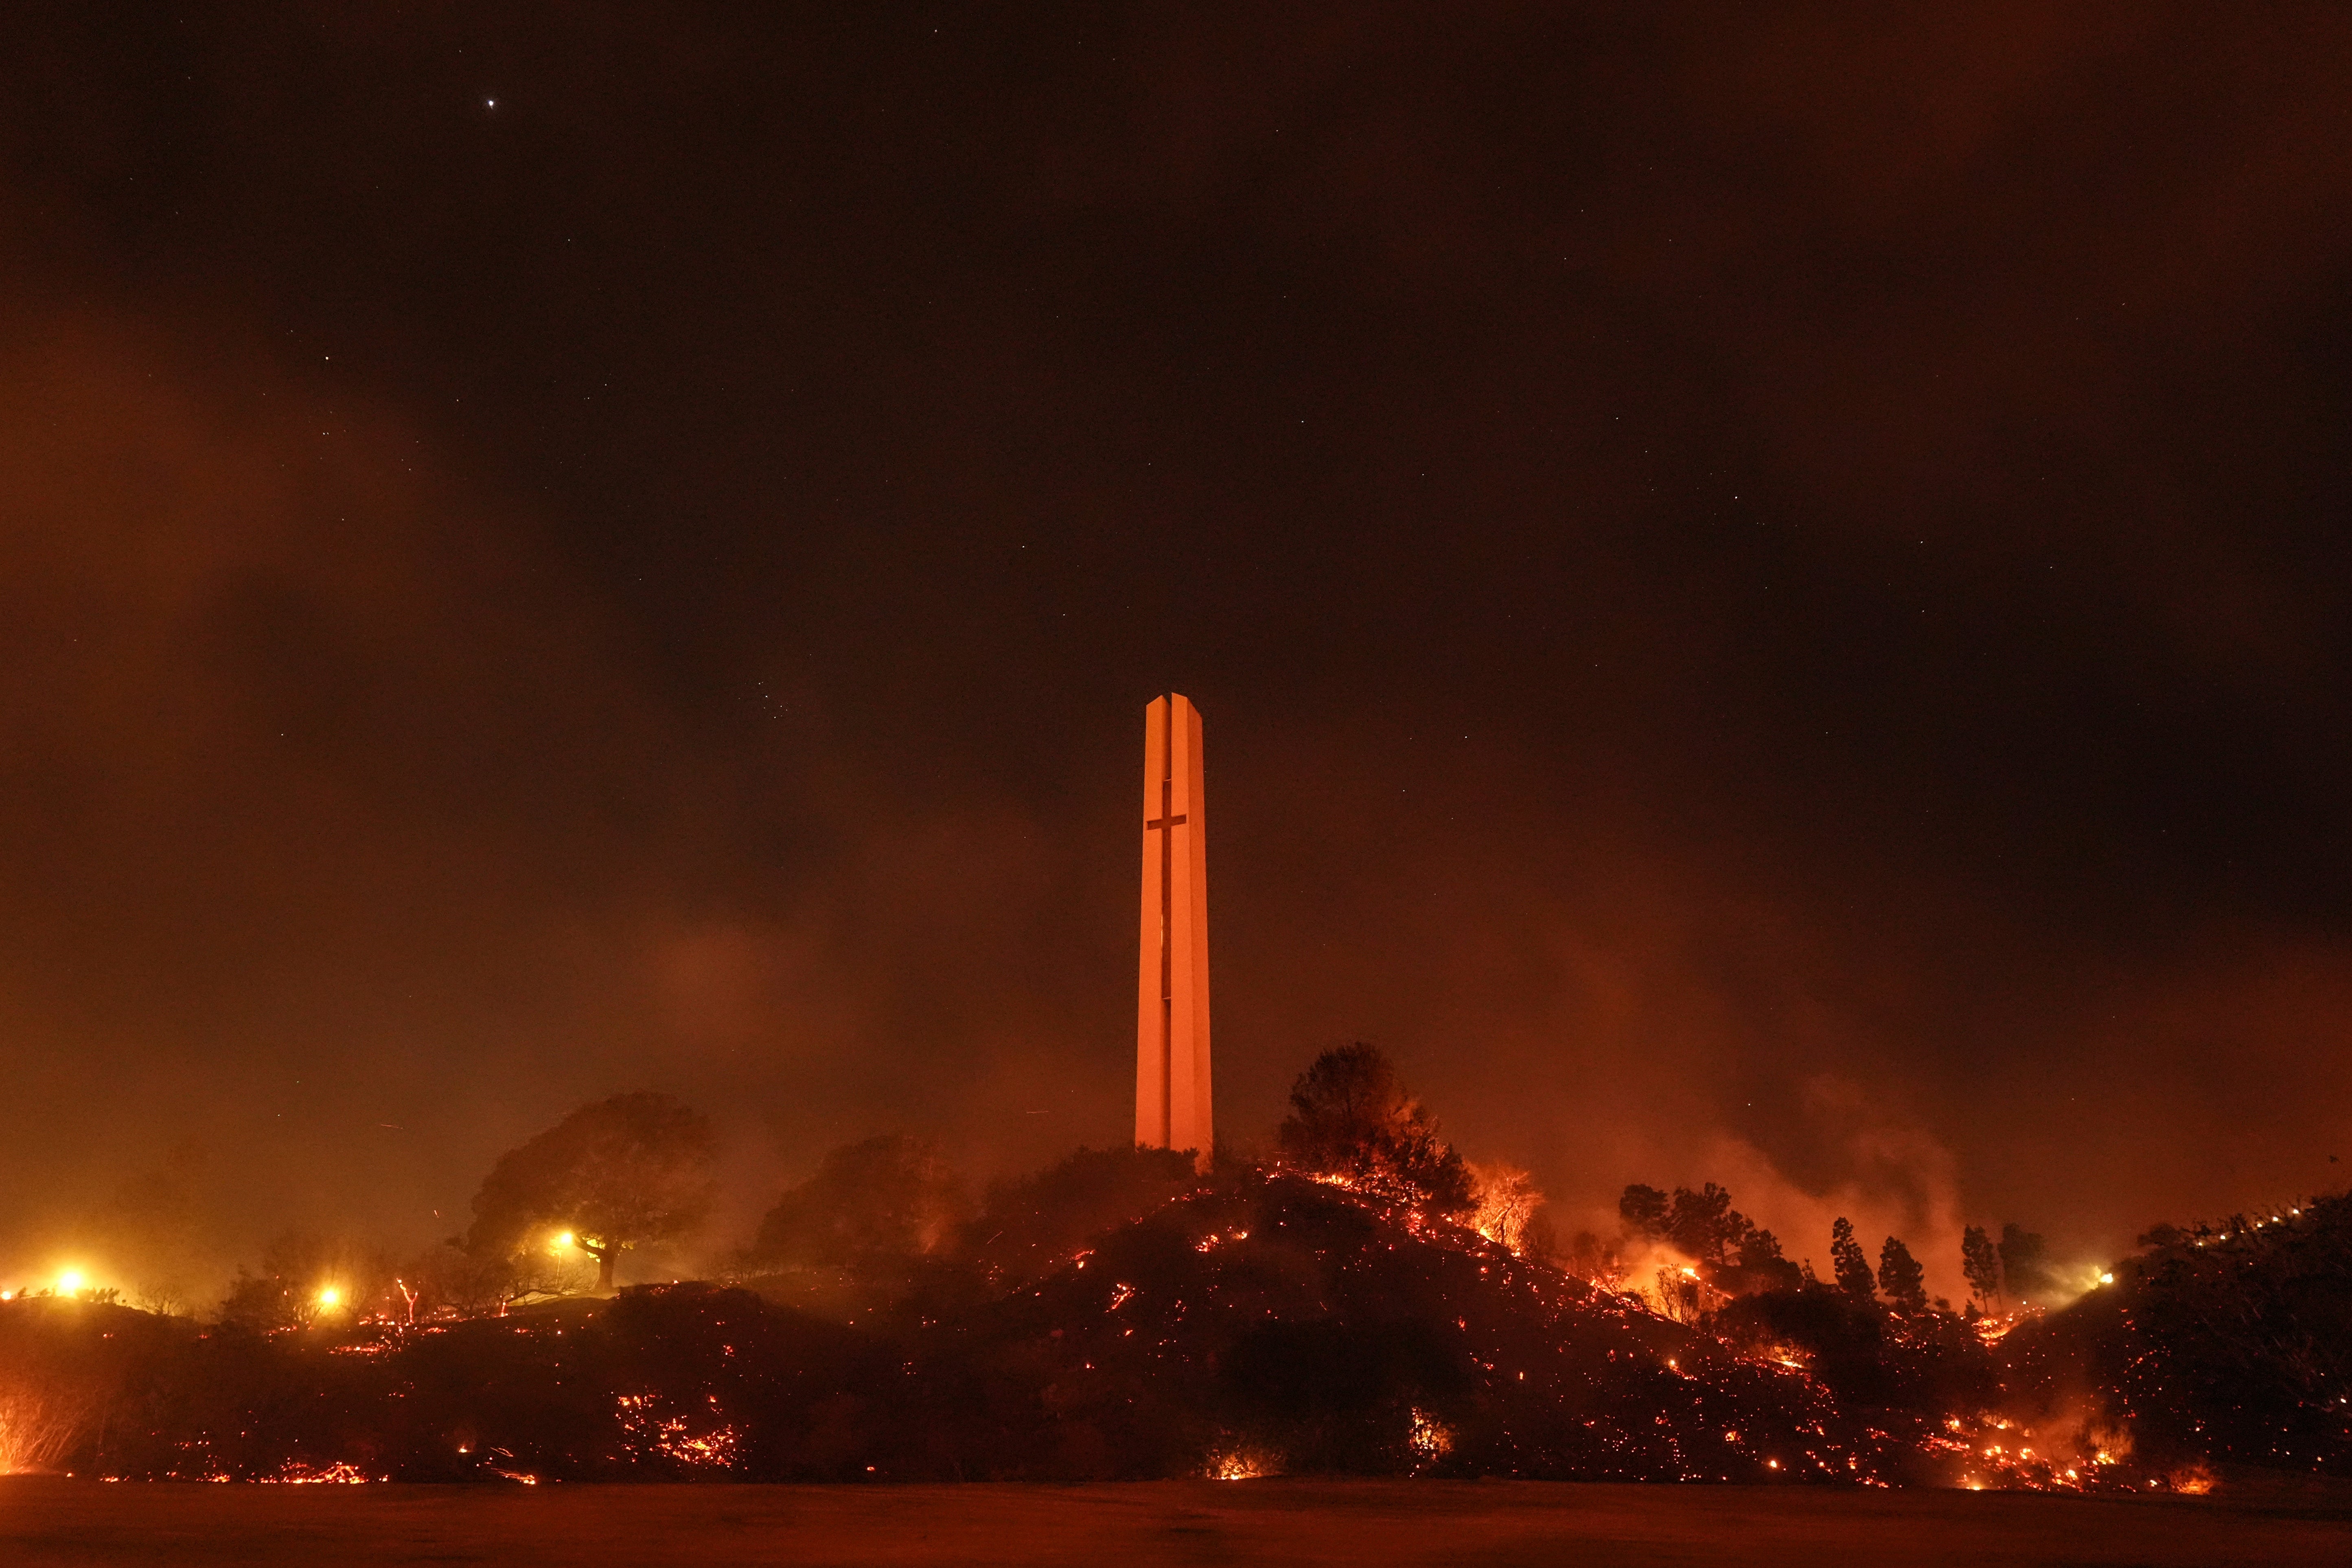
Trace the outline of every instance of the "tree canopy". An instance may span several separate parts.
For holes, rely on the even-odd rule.
[[[1712,1288],[1733,1295],[1796,1288],[1801,1281],[1801,1270],[1785,1258],[1776,1237],[1732,1206],[1732,1194],[1710,1181],[1696,1192],[1679,1186],[1670,1194],[1640,1184],[1630,1184],[1620,1197],[1620,1215],[1630,1229],[1651,1240],[1665,1243],[1693,1259],[1702,1277]]]
[[[2001,1267],[1997,1247],[1981,1226],[1966,1226],[1963,1233],[1962,1243],[1963,1272],[1972,1293],[1988,1311],[2000,1296]]]
[[[1861,1300],[1874,1300],[1875,1282],[1866,1253],[1856,1239],[1851,1220],[1841,1215],[1832,1225],[1831,1250],[1834,1278],[1839,1287]]]
[[[1878,1289],[1895,1305],[1910,1311],[1924,1310],[1927,1304],[1924,1270],[1903,1241],[1890,1235],[1883,1243],[1877,1275]]]
[[[903,1262],[936,1251],[971,1211],[962,1184],[929,1142],[902,1134],[885,1134],[832,1150],[809,1179],[786,1193],[763,1218],[752,1251],[762,1263],[862,1268]]]
[[[1401,1083],[1391,1063],[1376,1047],[1360,1042],[1325,1051],[1295,1082],[1289,1096],[1290,1111],[1276,1132],[1276,1144],[1285,1161],[1296,1167],[1408,1201],[1436,1213],[1460,1217],[1478,1206],[1474,1184],[1459,1153],[1438,1136],[1437,1123]]]
[[[472,1201],[475,1218],[465,1240],[468,1251],[509,1256],[551,1243],[568,1231],[572,1244],[597,1262],[599,1289],[611,1290],[620,1251],[678,1237],[700,1225],[715,1199],[713,1134],[706,1119],[670,1096],[640,1090],[583,1106],[543,1132],[499,1158]]]

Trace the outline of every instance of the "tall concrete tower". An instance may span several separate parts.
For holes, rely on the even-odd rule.
[[[1207,1169],[1213,1148],[1204,816],[1201,717],[1187,697],[1176,694],[1152,700],[1146,710],[1135,1141],[1139,1145],[1195,1151],[1199,1168]]]

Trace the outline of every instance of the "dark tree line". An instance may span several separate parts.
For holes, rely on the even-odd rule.
[[[1702,1283],[1726,1298],[1796,1290],[1814,1284],[1808,1271],[1787,1259],[1777,1237],[1732,1206],[1731,1194],[1710,1181],[1696,1191],[1679,1186],[1670,1192],[1637,1183],[1625,1187],[1618,1208],[1628,1236],[1665,1245],[1690,1258]],[[1831,1286],[1863,1303],[1883,1300],[1906,1312],[1925,1312],[1929,1305],[1925,1268],[1903,1239],[1890,1235],[1882,1240],[1874,1267],[1848,1217],[1834,1220],[1830,1237]],[[2043,1238],[2010,1224],[1996,1245],[1980,1227],[1966,1227],[1962,1242],[1962,1268],[1972,1293],[1987,1310],[2002,1299],[2003,1289],[2022,1297],[2050,1289]]]
[[[1731,1194],[1710,1181],[1696,1192],[1677,1186],[1671,1194],[1639,1184],[1628,1185],[1619,1201],[1620,1216],[1633,1234],[1670,1246],[1694,1258],[1702,1279],[1712,1289],[1728,1295],[1752,1294],[1773,1289],[1795,1289],[1802,1283],[1800,1268],[1785,1258],[1776,1237],[1731,1206]]]

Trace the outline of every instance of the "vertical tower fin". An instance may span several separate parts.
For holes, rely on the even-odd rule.
[[[1192,1149],[1205,1170],[1213,1147],[1210,1054],[1204,799],[1201,717],[1181,693],[1153,700],[1147,707],[1139,964],[1136,1142],[1145,1146]]]

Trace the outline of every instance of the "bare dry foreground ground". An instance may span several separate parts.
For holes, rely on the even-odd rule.
[[[0,1480],[0,1562],[16,1568],[52,1564],[356,1564],[479,1563],[946,1564],[1443,1563],[1456,1568],[1528,1564],[2319,1564],[2352,1563],[2352,1508],[2340,1491],[2240,1490],[2237,1498],[2116,1501],[2035,1494],[1517,1483],[1211,1481],[1069,1487],[603,1487],[520,1489],[108,1484],[60,1479]]]

